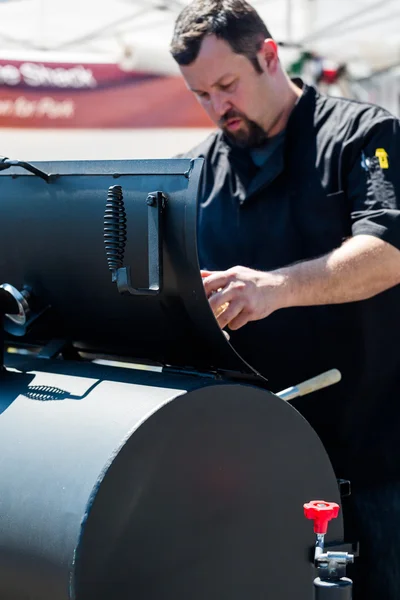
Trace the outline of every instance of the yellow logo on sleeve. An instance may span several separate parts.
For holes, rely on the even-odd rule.
[[[383,148],[378,148],[375,153],[375,156],[378,158],[380,166],[383,169],[388,169],[389,167],[388,154]]]

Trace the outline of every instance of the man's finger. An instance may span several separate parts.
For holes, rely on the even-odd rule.
[[[219,313],[219,308],[227,303],[230,303],[235,297],[234,290],[230,287],[222,289],[218,289],[216,292],[212,292],[209,298],[209,303],[215,315],[218,311]]]
[[[211,276],[206,276],[203,280],[204,287],[207,297],[210,297],[210,295],[225,287],[229,282],[229,276],[222,272],[217,272],[210,275]]]
[[[237,300],[233,300],[229,305],[220,315],[217,320],[220,327],[223,329],[233,320],[242,312],[243,306],[241,302]]]
[[[203,278],[207,277],[213,274],[213,272],[211,271],[206,270],[202,270],[200,271],[202,278]]]
[[[249,315],[246,311],[242,310],[237,317],[231,320],[228,324],[228,328],[233,331],[237,330],[245,325],[249,322]]]
[[[223,312],[229,307],[229,303],[227,302],[218,307],[214,312],[214,316],[218,319]]]

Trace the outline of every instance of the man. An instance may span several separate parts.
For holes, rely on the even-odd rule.
[[[178,17],[170,50],[187,84],[219,129],[186,156],[205,158],[199,209],[198,247],[205,289],[221,328],[230,328],[231,342],[243,357],[267,377],[274,392],[336,366],[342,373],[342,383],[294,403],[316,429],[327,448],[338,477],[351,479],[353,491],[345,519],[347,534],[361,540],[360,574],[355,573],[355,597],[394,600],[400,598],[400,291],[400,123],[382,108],[342,99],[323,97],[315,89],[289,79],[279,60],[277,46],[256,11],[243,0],[194,0]]]

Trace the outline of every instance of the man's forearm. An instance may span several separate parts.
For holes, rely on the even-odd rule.
[[[287,306],[307,306],[342,303],[363,300],[373,296],[400,283],[400,250],[377,238],[367,235],[358,235],[346,241],[341,247],[322,257],[300,263],[274,271],[283,276]]]
[[[225,271],[202,272],[205,290],[211,306],[221,328],[228,326],[232,329],[238,329],[249,322],[265,318],[275,311],[284,308],[291,307],[336,304],[363,300],[373,296],[400,283],[400,250],[386,242],[370,235],[358,235],[345,242],[341,247],[322,257],[306,261],[273,271],[264,272],[237,265]]]

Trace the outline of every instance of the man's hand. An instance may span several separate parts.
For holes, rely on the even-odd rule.
[[[228,325],[231,330],[236,330],[249,322],[265,318],[276,310],[287,306],[287,299],[286,278],[279,273],[261,272],[246,267],[236,266],[226,271],[214,272],[205,271],[201,272],[206,293],[213,311],[222,329]]]
[[[262,319],[281,308],[346,303],[368,299],[390,288],[400,284],[400,250],[388,243],[374,236],[361,234],[345,241],[341,247],[324,256],[298,263],[270,272],[262,272],[239,266],[220,272],[201,271],[205,290],[211,306],[221,328],[238,329],[250,321]],[[222,308],[225,303],[229,304],[226,308]]]

